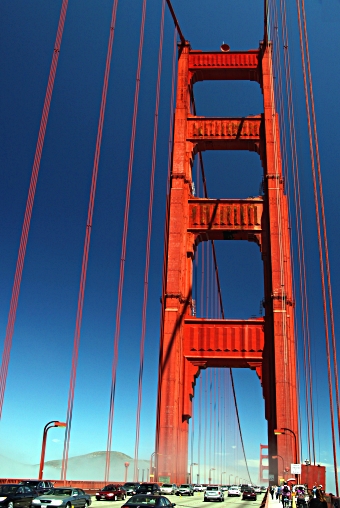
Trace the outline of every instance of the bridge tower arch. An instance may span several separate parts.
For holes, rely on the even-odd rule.
[[[278,120],[274,102],[271,43],[261,43],[258,50],[222,52],[205,52],[192,50],[189,43],[179,45],[179,53],[172,167],[168,214],[167,248],[165,262],[165,278],[162,300],[162,313],[155,457],[156,478],[169,477],[171,482],[178,483],[186,482],[188,469],[188,434],[195,380],[202,368],[213,367],[249,368],[256,370],[262,387],[268,431],[269,474],[274,475],[273,482],[278,482],[278,461],[272,459],[272,455],[284,457],[286,465],[298,461],[298,445],[299,441],[294,326],[294,310],[287,196],[284,192]],[[243,320],[195,318],[192,314],[192,262],[197,244],[211,239],[226,240],[230,238],[257,242],[263,260],[265,317]],[[192,194],[192,167],[195,154],[206,150],[250,150],[259,154],[263,169],[264,192],[261,196],[245,199],[211,199],[195,198]],[[191,88],[199,80],[251,80],[259,83],[263,96],[263,111],[257,115],[238,118],[223,118],[195,116],[190,113]],[[289,433],[280,436],[274,435],[274,429],[290,429]]]

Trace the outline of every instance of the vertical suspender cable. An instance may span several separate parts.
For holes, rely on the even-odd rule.
[[[86,280],[92,223],[99,163],[106,102],[110,71],[111,59],[118,0],[115,0],[113,5],[107,54],[99,118],[93,168],[89,202],[85,237],[80,284],[78,299],[78,305],[75,330],[69,392],[66,426],[61,475],[61,479],[65,481],[67,472],[69,443],[71,430],[74,396],[80,337]]]
[[[142,18],[140,32],[140,37],[138,57],[138,62],[136,78],[136,83],[134,101],[134,108],[132,124],[132,131],[130,145],[130,155],[128,169],[128,177],[126,191],[126,197],[124,219],[121,256],[120,263],[120,272],[118,292],[118,298],[116,312],[116,323],[114,339],[114,350],[112,366],[112,372],[109,415],[105,474],[105,481],[107,482],[109,478],[112,432],[112,427],[114,412],[114,405],[116,382],[116,374],[118,359],[118,349],[120,334],[120,325],[122,302],[124,279],[125,259],[126,255],[126,243],[127,239],[131,189],[132,179],[132,172],[134,156],[134,147],[135,141],[139,94],[142,59],[142,54],[144,38],[144,32],[146,12],[146,0],[143,0],[142,13]]]
[[[312,84],[312,78],[310,64],[308,41],[304,0],[301,0],[303,19],[304,32],[306,51],[306,55],[308,75],[310,99],[311,105],[313,124],[314,139],[318,178],[320,200],[323,231],[323,239],[324,243],[325,259],[327,279],[329,306],[329,310],[331,325],[334,377],[336,396],[336,401],[338,417],[338,424],[339,440],[340,438],[340,407],[339,384],[335,332],[334,321],[333,304],[331,284],[328,245],[325,214],[320,160],[316,122],[314,99]]]
[[[304,242],[302,226],[303,223],[302,218],[300,196],[300,190],[298,174],[298,162],[296,146],[296,141],[294,115],[294,109],[290,68],[288,33],[286,23],[286,15],[285,4],[280,0],[282,27],[282,39],[284,50],[284,56],[286,92],[288,103],[289,130],[290,136],[289,135],[292,158],[292,168],[294,187],[294,196],[296,212],[296,219],[295,217],[298,246],[299,272],[300,288],[302,312],[303,350],[305,378],[306,378],[306,391],[305,396],[307,419],[307,441],[309,451],[311,440],[313,446],[314,456],[315,458],[314,443],[313,399],[312,394],[312,379],[310,367],[310,349],[309,319],[308,314],[308,303],[306,281],[306,274],[304,252]],[[281,70],[279,62],[279,55],[277,58],[277,70],[279,74],[279,79],[275,81],[278,83],[279,91],[278,97],[282,98],[281,79]],[[273,2],[275,11],[274,15],[276,28],[278,29],[278,20],[275,2]],[[283,119],[283,106],[281,99],[280,104],[281,115]],[[285,134],[285,125],[283,122],[283,134]],[[297,353],[297,364],[299,360],[299,356]],[[280,46],[279,41],[276,49]]]
[[[148,284],[150,260],[150,249],[152,226],[152,215],[154,192],[154,181],[156,162],[157,134],[158,134],[158,119],[160,95],[160,88],[162,65],[163,36],[164,32],[164,22],[165,0],[163,0],[162,5],[159,51],[158,58],[158,72],[156,90],[156,102],[154,120],[154,133],[152,155],[152,165],[150,179],[150,194],[149,199],[148,222],[146,249],[146,256],[144,280],[144,290],[142,314],[142,330],[140,342],[140,362],[138,388],[138,401],[136,419],[136,434],[135,443],[134,466],[134,481],[138,481],[138,456],[140,429],[140,418],[142,398],[142,387],[144,360],[144,350],[146,327],[146,313],[148,298]]]
[[[197,459],[198,465],[198,478],[197,483],[201,482],[200,477],[200,471],[201,459],[200,461],[201,453],[201,440],[202,418],[202,371],[200,371],[199,382],[199,394],[198,415],[198,461]]]
[[[308,98],[308,94],[306,70],[302,33],[300,9],[300,5],[299,0],[297,0],[298,15],[301,53],[306,107],[309,138],[310,152],[312,171],[314,197],[316,216],[317,234],[318,238],[319,256],[321,276],[322,291],[326,348],[328,378],[330,407],[332,438],[335,478],[335,482],[337,495],[339,495],[339,490],[337,468],[337,459],[334,423],[333,393],[331,367],[330,360],[330,351],[327,308],[324,270],[320,218],[318,193],[314,159],[313,136],[311,127],[310,108]],[[323,219],[324,219],[324,206],[322,197],[321,176],[318,159],[319,185],[319,189]],[[310,91],[312,93],[311,73],[308,74]],[[323,224],[324,240],[326,235],[325,226],[325,221]],[[305,41],[306,47],[306,54],[308,54],[307,38]],[[329,296],[331,299],[331,291],[329,285]],[[304,13],[304,2],[302,1],[302,8]],[[305,31],[305,39],[308,33]],[[317,137],[314,141],[317,145]],[[329,276],[329,265],[327,271]],[[315,123],[315,116],[312,121]],[[324,245],[326,250],[327,244]],[[316,129],[313,133],[316,134]],[[336,357],[333,359],[336,361]]]
[[[26,250],[35,195],[43,148],[54,84],[61,45],[68,4],[68,0],[63,0],[60,15],[50,70],[37,142],[27,200],[22,231],[21,235],[18,255],[15,273],[5,338],[4,348],[0,373],[0,419],[1,419],[10,355],[16,317],[19,296]]]

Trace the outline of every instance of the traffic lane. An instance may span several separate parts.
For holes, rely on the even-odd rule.
[[[185,496],[167,495],[165,496],[173,503],[184,508],[198,508],[202,507],[208,508],[209,504],[219,504],[219,501],[212,501],[204,502],[204,497],[203,493],[196,492],[194,496]],[[251,501],[247,500],[243,501],[241,497],[229,497],[225,494],[224,504],[228,504],[228,508],[238,508],[242,506],[244,508],[258,508],[261,504],[264,494],[258,495],[256,501]],[[129,497],[125,500],[109,501],[103,500],[98,502],[93,495],[91,507],[96,508],[119,508],[123,505],[131,498]]]
[[[199,508],[203,507],[207,508],[211,505],[216,504],[222,504],[218,501],[210,501],[204,502],[204,497],[203,493],[195,493],[194,497],[186,496],[167,496],[171,502],[176,503],[176,506],[180,506],[183,508]],[[261,504],[262,500],[264,496],[263,494],[257,496],[257,501],[242,500],[242,497],[228,497],[226,493],[225,494],[224,500],[223,504],[228,506],[228,508],[241,508],[241,506],[244,508],[259,508]]]

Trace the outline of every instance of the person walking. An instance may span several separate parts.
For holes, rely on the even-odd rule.
[[[272,485],[270,488],[270,492],[272,500],[274,497],[275,487]]]
[[[290,487],[288,486],[286,482],[285,482],[282,488],[281,492],[281,496],[283,507],[285,508],[289,506],[291,497]]]
[[[312,497],[309,502],[309,508],[327,508],[327,502],[321,489],[317,488],[315,492],[315,497]]]

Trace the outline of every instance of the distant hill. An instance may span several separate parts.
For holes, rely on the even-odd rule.
[[[98,451],[87,454],[73,457],[68,459],[67,480],[92,480],[103,481],[104,477],[106,458],[106,451]],[[39,470],[39,465],[29,465],[21,463],[0,455],[0,478],[36,478]],[[123,481],[125,474],[125,462],[129,462],[128,475],[127,477],[128,481],[132,481],[134,467],[133,458],[121,452],[111,451],[110,481]],[[53,480],[60,479],[62,460],[45,461],[44,474],[44,478]],[[139,482],[143,477],[143,469],[144,471],[144,482],[147,478],[149,464],[149,460],[138,460],[139,474]]]

